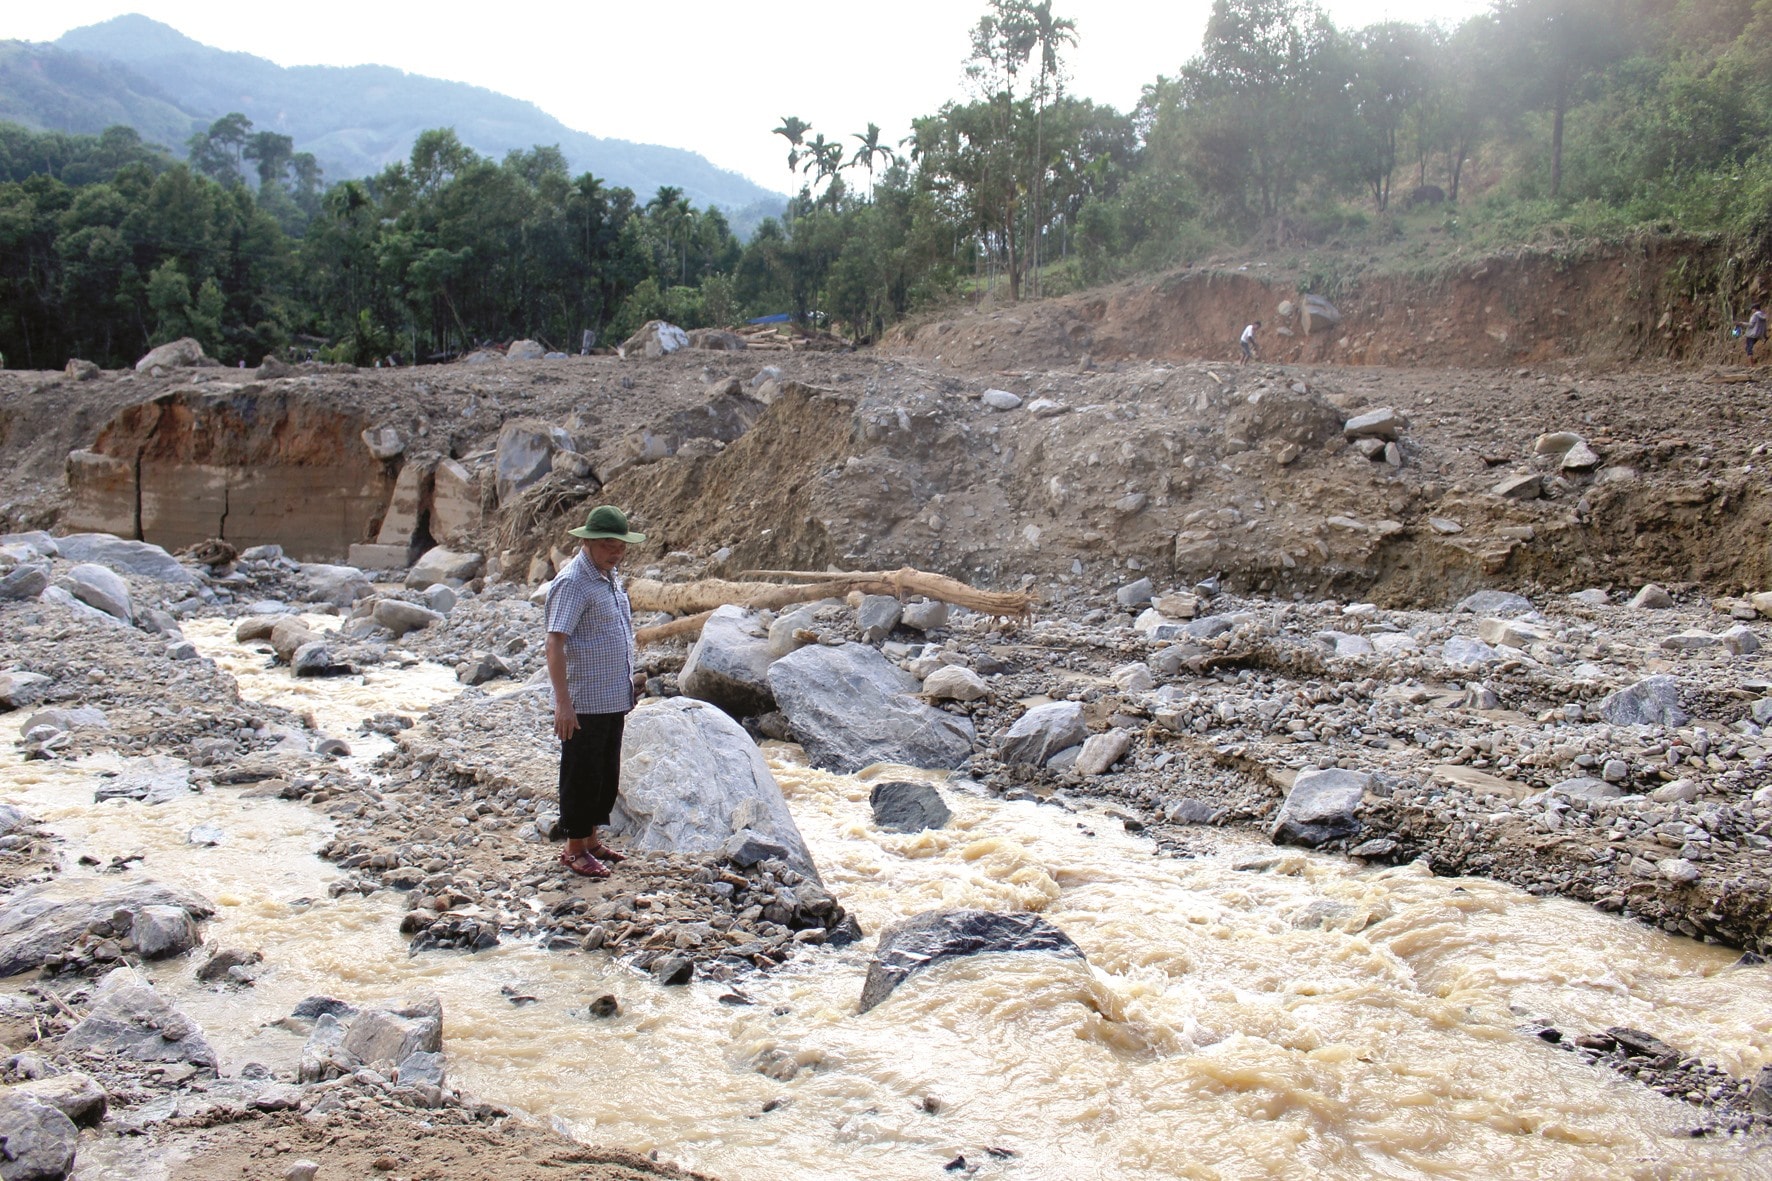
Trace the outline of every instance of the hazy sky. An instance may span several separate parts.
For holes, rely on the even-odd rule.
[[[786,142],[770,132],[782,117],[795,114],[829,137],[844,139],[876,121],[893,144],[909,134],[910,121],[961,95],[967,31],[985,9],[984,0],[885,0],[881,3],[739,4],[684,0],[662,6],[594,0],[574,5],[514,0],[487,8],[352,0],[310,0],[295,7],[206,0],[60,0],[55,4],[13,1],[0,10],[0,38],[50,42],[69,29],[139,11],[211,46],[255,54],[286,66],[378,64],[476,85],[531,101],[569,126],[590,134],[687,148],[779,192],[798,187],[786,168]],[[1127,111],[1158,74],[1172,74],[1197,51],[1210,6],[1208,0],[1056,0],[1055,10],[1076,20],[1079,44],[1068,52],[1071,92]],[[1340,28],[1355,28],[1386,19],[1459,21],[1489,7],[1487,0],[1327,0],[1322,5]]]

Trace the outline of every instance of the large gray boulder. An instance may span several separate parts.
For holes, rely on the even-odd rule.
[[[1081,704],[1069,701],[1055,701],[1032,707],[1016,720],[1000,741],[998,756],[1003,763],[1042,766],[1059,751],[1081,744],[1089,737]]]
[[[757,716],[775,709],[775,700],[768,683],[768,668],[775,658],[768,633],[757,612],[730,605],[717,608],[704,624],[701,635],[690,651],[678,680],[682,694],[715,704],[735,717]]]
[[[1603,720],[1614,725],[1647,725],[1680,726],[1688,722],[1688,716],[1680,706],[1677,680],[1672,676],[1661,674],[1646,678],[1601,700],[1597,708]]]
[[[351,607],[356,601],[374,593],[373,585],[363,571],[353,566],[312,563],[301,566],[301,578],[306,598],[311,602],[326,603],[343,608]]]
[[[1007,914],[971,909],[924,912],[890,926],[882,931],[864,983],[859,1010],[864,1013],[880,1003],[908,976],[943,960],[979,954],[1015,952],[1041,952],[1084,960],[1083,951],[1064,933],[1041,916],[1029,913]]]
[[[849,774],[873,763],[890,762],[937,769],[957,768],[971,753],[976,734],[969,719],[946,713],[912,696],[920,688],[916,679],[896,667],[869,645],[850,643],[835,647],[814,644],[779,659],[769,668],[768,681],[780,708],[815,767]]]
[[[64,587],[81,601],[120,620],[133,621],[134,613],[129,588],[124,579],[108,567],[92,563],[81,563],[71,568],[65,576]]]
[[[157,367],[167,369],[199,366],[207,359],[199,341],[191,337],[183,337],[152,349],[137,361],[135,368],[138,372],[149,372]]]
[[[116,571],[170,584],[193,585],[202,581],[197,573],[181,564],[162,547],[141,541],[126,540],[107,533],[81,533],[59,538],[56,543],[60,556],[68,561],[96,563]]]
[[[476,552],[456,551],[439,546],[428,550],[410,570],[404,582],[406,588],[422,590],[438,583],[460,585],[478,576],[482,565],[482,555]]]
[[[1299,772],[1271,831],[1273,843],[1317,847],[1329,841],[1358,834],[1360,827],[1357,812],[1366,791],[1373,787],[1374,777],[1368,773],[1336,768]]]
[[[735,834],[747,832],[785,851],[784,860],[801,873],[817,880],[817,869],[778,786],[754,742],[730,716],[714,705],[690,698],[679,697],[645,702],[628,715],[624,733],[620,791],[609,822],[610,834],[635,848],[663,852],[713,853],[722,851]]]
[[[68,1175],[74,1164],[79,1133],[73,1122],[58,1108],[29,1093],[10,1090],[0,1094],[0,1176],[7,1181],[60,1181]]]
[[[499,504],[505,504],[518,493],[550,473],[555,445],[553,435],[548,427],[539,423],[519,421],[506,424],[501,431],[496,444],[495,463],[496,490]]]
[[[200,1026],[161,997],[133,968],[119,967],[108,974],[100,984],[87,1015],[62,1038],[62,1049],[87,1049],[103,1051],[140,1062],[183,1063],[212,1070],[217,1067],[217,1056],[206,1040]]]
[[[27,887],[0,903],[0,977],[40,967],[46,958],[75,946],[96,922],[113,923],[119,910],[131,916],[132,925],[147,909],[159,907],[177,908],[193,920],[208,919],[214,912],[213,905],[199,895],[150,881],[124,883],[62,877],[40,885]],[[160,913],[152,922],[159,926],[164,916]]]

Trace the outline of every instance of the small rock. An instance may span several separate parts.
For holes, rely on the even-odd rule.
[[[1297,775],[1271,831],[1271,837],[1275,844],[1295,844],[1315,847],[1332,840],[1357,834],[1360,828],[1357,813],[1365,794],[1375,781],[1369,773],[1338,769],[1303,771]]]
[[[1656,864],[1657,871],[1664,879],[1677,884],[1687,884],[1698,881],[1701,875],[1698,866],[1688,859],[1681,857],[1659,859]]]
[[[1538,473],[1524,473],[1509,477],[1496,484],[1491,490],[1492,494],[1506,499],[1525,500],[1537,499],[1542,495],[1543,477]]]
[[[895,780],[877,784],[870,790],[869,801],[876,825],[888,831],[910,833],[943,828],[951,818],[951,812],[935,787],[930,784]]]
[[[950,612],[949,604],[940,600],[920,599],[903,605],[901,624],[909,629],[925,633],[937,630],[947,626]]]
[[[1661,674],[1646,678],[1601,700],[1597,707],[1601,718],[1612,725],[1654,725],[1677,726],[1685,724],[1689,717],[1679,705],[1678,682],[1671,676]]]
[[[902,619],[903,608],[899,600],[892,595],[866,595],[857,610],[857,624],[864,642],[877,643],[885,639]]]
[[[1130,609],[1143,606],[1150,601],[1154,592],[1154,586],[1149,578],[1139,578],[1133,582],[1122,586],[1116,592],[1116,601],[1121,608]]]
[[[1196,826],[1214,824],[1225,811],[1203,801],[1192,799],[1182,799],[1170,807],[1165,814],[1165,819],[1174,824]]]
[[[686,985],[694,978],[694,962],[686,957],[673,955],[662,957],[651,964],[648,970],[658,983],[669,986]]]
[[[1396,440],[1401,429],[1407,426],[1407,419],[1393,408],[1383,408],[1350,418],[1344,423],[1343,434],[1350,439],[1373,437],[1388,440]]]
[[[1690,802],[1697,799],[1699,794],[1698,784],[1688,779],[1678,779],[1663,785],[1649,794],[1650,800],[1660,803],[1681,803]]]
[[[999,747],[998,758],[1005,763],[1042,766],[1055,754],[1068,747],[1080,744],[1088,736],[1081,705],[1075,702],[1061,701],[1035,706],[1026,711],[1005,733]]]
[[[1126,754],[1132,745],[1133,737],[1129,731],[1116,728],[1090,737],[1084,742],[1075,764],[1075,771],[1086,776],[1097,776],[1105,773]]]
[[[933,700],[975,701],[988,696],[989,688],[983,679],[971,669],[958,665],[945,665],[930,673],[922,684],[922,693]]]
[[[1529,599],[1516,593],[1484,589],[1465,596],[1454,608],[1454,613],[1467,613],[1504,618],[1512,618],[1530,613],[1536,609]]]
[[[1671,596],[1662,588],[1652,583],[1641,588],[1629,602],[1629,606],[1637,608],[1654,609],[1667,609],[1675,606]]]

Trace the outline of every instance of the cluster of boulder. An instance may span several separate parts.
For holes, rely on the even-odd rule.
[[[7,1178],[58,1181],[76,1170],[82,1127],[126,1135],[145,1131],[175,1114],[192,1118],[223,1111],[324,1113],[368,1099],[458,1123],[494,1119],[506,1113],[465,1098],[448,1085],[442,1043],[442,1012],[437,1000],[357,1006],[322,996],[307,999],[278,1024],[307,1036],[297,1069],[280,1074],[251,1061],[225,1075],[202,1027],[167,1000],[135,969],[142,962],[194,955],[201,944],[200,927],[215,909],[199,896],[144,880],[106,886],[95,880],[60,879],[9,895],[0,905],[0,961],[11,976],[37,967],[60,987],[35,986],[0,999],[0,1042],[30,1046],[0,1060],[0,1134]],[[261,955],[220,948],[196,968],[196,978],[218,987],[250,987]],[[66,983],[76,971],[92,980]]]

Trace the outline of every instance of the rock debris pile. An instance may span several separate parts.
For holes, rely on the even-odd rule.
[[[1141,833],[1177,857],[1212,848],[1227,828],[1276,846],[1240,864],[1249,873],[1284,872],[1292,846],[1446,874],[1483,875],[1759,955],[1772,950],[1772,689],[1761,438],[1734,391],[1681,374],[1642,380],[1572,373],[1398,374],[1145,361],[973,374],[943,359],[772,354],[770,367],[703,344],[652,350],[640,341],[630,358],[503,359],[415,375],[269,367],[253,376],[160,362],[130,374],[4,375],[12,467],[0,477],[0,523],[49,526],[0,535],[0,713],[33,763],[120,756],[93,794],[155,805],[196,792],[300,801],[330,817],[336,894],[397,895],[413,954],[468,954],[520,939],[568,956],[618,957],[664,986],[711,978],[742,1004],[744,979],[865,935],[813,863],[757,743],[792,742],[816,769],[850,773],[883,761],[947,773],[874,784],[875,824],[889,832],[947,824],[942,793],[1037,802]],[[503,1124],[508,1114],[450,1088],[434,1002],[364,1010],[321,997],[286,1018],[308,1041],[299,1070],[221,1076],[189,1018],[159,1010],[133,964],[199,954],[215,988],[249,989],[267,967],[250,948],[198,950],[208,902],[164,894],[139,856],[92,867],[115,892],[64,897],[57,837],[21,809],[0,806],[0,952],[39,981],[0,1000],[4,1130],[64,1176],[80,1122],[132,1130],[251,1118],[364,1130],[409,1114],[464,1127]],[[635,573],[667,583],[777,569],[927,567],[1040,595],[1036,619],[1020,626],[941,603],[870,595],[766,611],[721,607],[697,636],[650,647],[614,837],[633,854],[608,881],[576,879],[555,861],[554,759],[542,666],[540,588],[566,558],[557,527],[594,497],[620,500],[665,545],[635,554]],[[205,409],[263,407],[277,446],[212,459],[225,488],[262,452],[266,480],[302,481],[351,439],[348,555],[322,529],[291,539],[200,536],[182,558],[90,523],[167,506],[130,461],[170,443],[154,433]],[[312,713],[251,702],[185,632],[221,620],[243,648],[297,679],[439,665],[461,690],[428,710],[379,712],[333,734]],[[1745,1130],[1772,1119],[1766,1081],[1737,1079],[1629,1027],[1561,1032],[1541,1022],[1529,1031],[1699,1107],[1698,1131]],[[1352,933],[1372,916],[1328,906],[1316,918]],[[1665,422],[1672,401],[1707,425],[1689,438]],[[61,413],[76,380],[86,410]],[[369,767],[352,751],[388,747]]]

